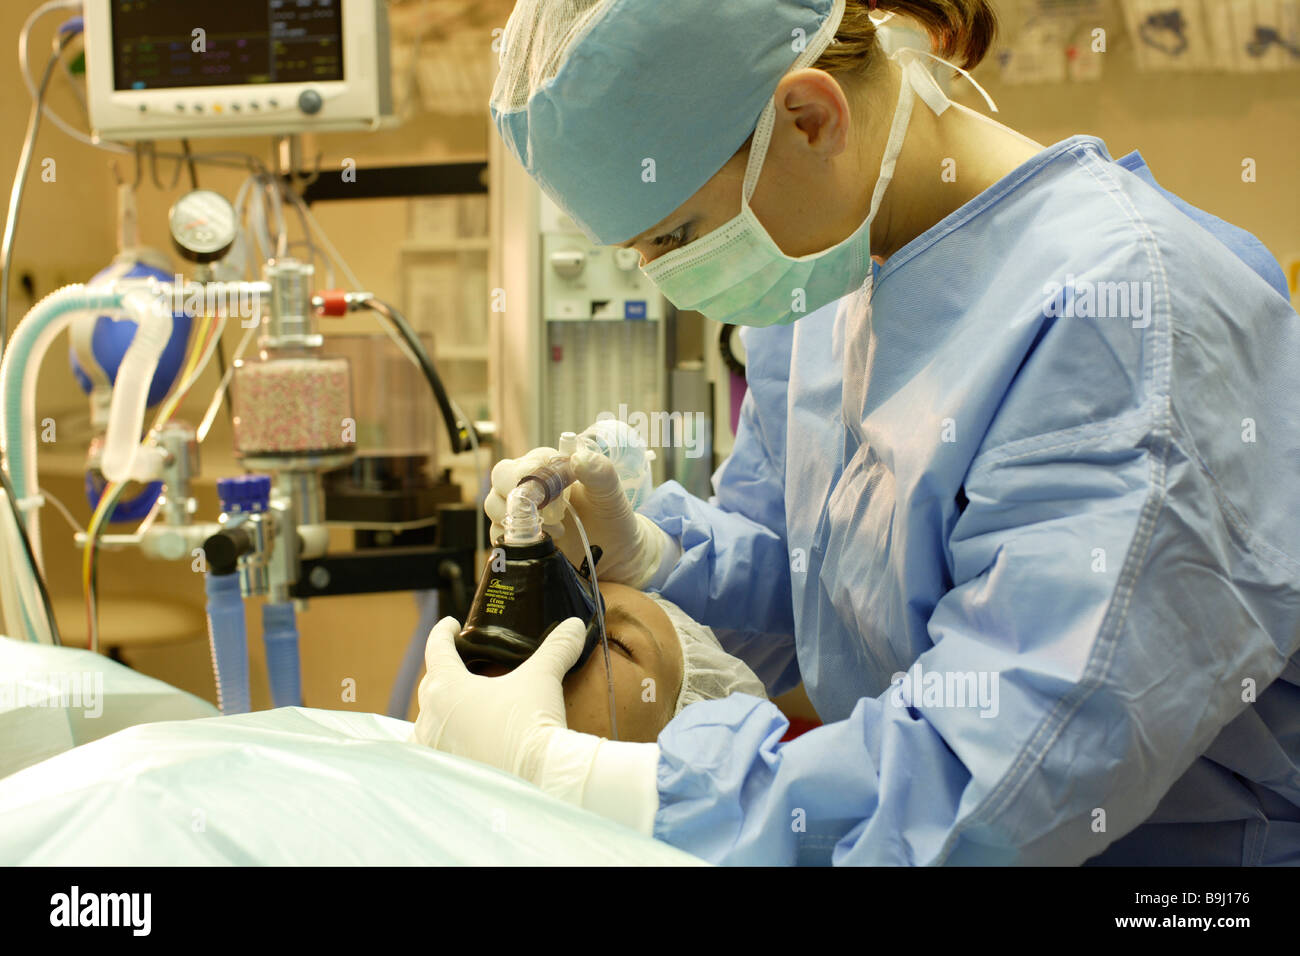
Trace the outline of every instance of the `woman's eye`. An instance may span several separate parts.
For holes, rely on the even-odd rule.
[[[672,246],[674,247],[686,244],[689,241],[688,236],[688,224],[684,224],[672,232],[667,234],[656,237],[652,240],[652,244],[658,247],[667,246]]]
[[[616,646],[623,651],[623,653],[629,657],[634,659],[634,656],[626,644],[615,636],[606,634],[607,638],[610,645]]]

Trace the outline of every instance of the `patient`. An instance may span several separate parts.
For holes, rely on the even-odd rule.
[[[688,704],[701,700],[722,698],[738,692],[765,698],[764,686],[743,662],[725,652],[710,629],[698,623],[666,599],[619,584],[600,583],[606,606],[605,619],[614,689],[618,738],[625,741],[654,742],[665,725]],[[569,674],[563,683],[568,727],[573,730],[610,738],[609,697],[604,655],[598,645],[579,671]],[[486,676],[495,676],[505,669],[479,669]]]

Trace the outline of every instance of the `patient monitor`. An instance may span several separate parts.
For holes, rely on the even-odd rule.
[[[393,122],[389,64],[389,37],[384,0],[224,0],[219,4],[200,4],[171,0],[86,0],[84,9],[88,101],[92,130],[98,138],[120,140],[375,129]]]

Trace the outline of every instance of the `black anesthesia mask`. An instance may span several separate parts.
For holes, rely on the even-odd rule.
[[[588,569],[585,561],[581,573],[576,571],[547,534],[541,541],[525,545],[497,544],[480,579],[466,623],[456,639],[456,647],[467,668],[476,673],[493,664],[514,670],[534,653],[557,624],[576,616],[588,624],[582,655],[569,673],[582,667],[600,640],[596,601],[601,600],[599,593],[590,586]],[[593,548],[593,559],[599,562],[599,549]]]

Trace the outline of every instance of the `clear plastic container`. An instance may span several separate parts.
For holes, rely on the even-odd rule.
[[[330,353],[345,357],[351,365],[353,375],[358,455],[370,457],[394,457],[427,456],[433,467],[445,430],[429,387],[420,370],[383,334],[342,334],[328,337],[326,347]],[[434,348],[431,336],[421,333],[420,340],[431,355]]]

